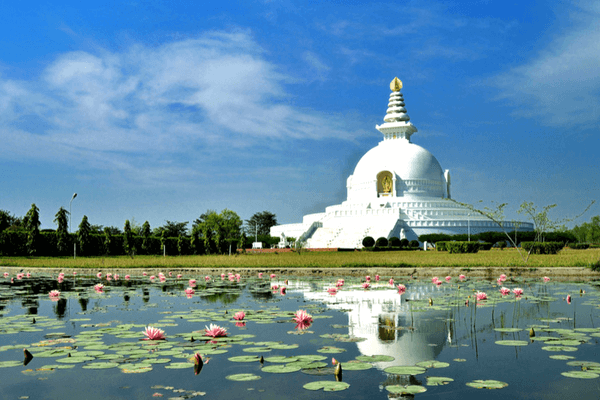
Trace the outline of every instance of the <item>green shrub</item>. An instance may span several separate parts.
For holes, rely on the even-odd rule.
[[[375,243],[375,246],[378,247],[387,247],[388,245],[388,239],[384,237],[379,237]]]
[[[420,247],[420,244],[418,240],[412,240],[409,242],[409,246],[413,248],[417,248]]]
[[[450,243],[446,241],[438,241],[436,244],[435,249],[436,247],[436,251],[446,251],[448,250],[446,246],[447,243]]]
[[[368,236],[363,239],[362,244],[365,247],[372,247],[375,245],[375,241],[373,237],[369,236]]]
[[[392,237],[389,239],[388,246],[391,247],[399,247],[401,246],[401,242],[399,238],[397,237]]]
[[[400,240],[400,246],[403,247],[408,247],[409,245],[409,240],[405,238],[404,238]]]
[[[524,250],[533,254],[557,254],[563,247],[563,242],[521,242],[521,245]]]
[[[592,263],[590,267],[591,267],[592,271],[599,272],[600,272],[600,259],[594,263]]]
[[[491,250],[492,246],[493,248],[493,243],[485,242],[483,243],[479,243],[479,250]]]
[[[569,248],[579,250],[591,248],[589,243],[569,243],[568,246]]]
[[[471,253],[477,253],[480,247],[480,243],[476,242],[460,241],[455,241],[451,242],[446,242],[446,248],[450,254]]]
[[[507,247],[506,241],[505,240],[501,240],[496,243],[496,247],[500,248],[501,250]]]

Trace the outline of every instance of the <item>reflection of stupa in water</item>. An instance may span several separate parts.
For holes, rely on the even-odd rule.
[[[451,201],[451,182],[449,169],[444,171],[436,158],[427,150],[411,141],[411,136],[418,131],[410,120],[403,98],[401,81],[396,77],[390,84],[391,92],[383,125],[376,126],[383,136],[382,141],[366,153],[357,164],[352,175],[347,178],[347,199],[340,204],[327,207],[324,212],[305,215],[301,223],[281,225],[271,227],[271,236],[282,237],[285,244],[285,237],[294,237],[306,243],[307,248],[360,248],[365,237],[370,236],[376,239],[380,237],[417,239],[419,235],[433,233],[462,234],[501,230],[498,226],[489,219]],[[515,223],[506,221],[504,226],[506,230],[533,231],[533,225],[527,222]]]
[[[376,363],[377,368],[383,368],[393,365],[412,365],[420,361],[435,360],[445,345],[453,341],[453,331],[440,317],[448,317],[448,311],[411,312],[411,302],[405,299],[414,300],[426,299],[439,293],[439,289],[430,284],[410,285],[406,293],[401,297],[395,289],[385,290],[342,290],[333,296],[322,290],[316,291],[306,283],[290,281],[287,286],[289,290],[303,291],[305,299],[320,302],[331,308],[346,311],[348,316],[348,335],[367,339],[356,343],[359,351],[364,355],[389,355],[395,357],[394,362]]]

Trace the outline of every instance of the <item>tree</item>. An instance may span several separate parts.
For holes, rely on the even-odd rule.
[[[155,229],[153,234],[157,236],[162,236],[162,232],[165,232],[166,237],[178,237],[182,235],[186,237],[187,231],[187,226],[188,222],[177,222],[166,220],[166,224],[162,226]]]
[[[27,244],[27,250],[30,255],[35,255],[37,248],[39,237],[39,228],[40,224],[39,217],[39,210],[34,202],[26,215]]]
[[[150,225],[148,221],[145,221],[141,228],[140,233],[141,238],[142,236],[142,242],[141,246],[144,253],[148,254],[149,253],[150,245],[150,240],[151,232]]]
[[[539,213],[532,202],[523,202],[517,212],[528,214],[534,225],[535,234],[534,243],[543,240],[544,235],[547,231],[557,229],[566,223],[578,218],[586,212],[596,201],[592,201],[582,213],[572,218],[565,218],[561,220],[551,220],[548,216],[548,211],[557,205],[550,205],[543,207]],[[513,239],[506,230],[504,226],[504,210],[508,203],[500,204],[494,208],[485,207],[482,209],[478,209],[469,204],[459,202],[453,199],[447,199],[472,211],[485,216],[499,226],[511,243],[518,251],[524,263],[527,263],[532,250],[536,246],[531,246],[530,250],[525,253],[524,249],[518,247],[516,237]],[[512,223],[518,224],[517,220]]]
[[[10,228],[17,229],[21,229],[23,222],[22,218],[16,217],[9,212],[5,210],[0,210],[0,232]]]
[[[125,220],[124,231],[124,239],[123,243],[124,249],[126,254],[131,255],[135,254],[135,244],[133,238],[133,234],[129,220]]]
[[[194,228],[197,228],[200,232],[204,241],[204,245],[206,253],[223,253],[227,251],[227,242],[238,242],[241,235],[241,231],[242,221],[238,214],[228,209],[223,209],[219,215],[213,210],[209,210],[198,218],[194,223]]]
[[[110,227],[105,227],[104,230],[104,242],[105,254],[110,256],[111,252],[112,234],[112,229],[111,231]]]
[[[245,231],[247,235],[251,237],[254,236],[258,233],[258,235],[270,235],[270,228],[277,225],[276,215],[268,211],[264,211],[256,213],[248,220],[246,220],[246,226]]]
[[[578,242],[583,243],[583,242],[590,243],[600,243],[600,216],[593,216],[590,222],[583,223],[582,225],[575,226],[571,231],[576,237]]]
[[[58,250],[60,254],[65,254],[69,247],[69,239],[68,224],[69,212],[61,206],[55,216],[54,222],[57,224],[58,228],[56,229],[57,243]]]
[[[83,255],[86,252],[90,241],[89,237],[91,232],[91,226],[88,221],[88,216],[84,215],[80,224],[79,225],[77,235],[80,247],[80,251]]]

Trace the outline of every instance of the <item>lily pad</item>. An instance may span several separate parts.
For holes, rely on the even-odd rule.
[[[593,372],[577,370],[574,371],[562,372],[561,375],[572,378],[583,379],[591,379],[598,378],[600,375]]]
[[[405,385],[407,386],[399,385],[390,385],[386,386],[386,388],[389,392],[397,394],[407,394],[412,395],[424,392],[428,390],[424,387],[419,385]]]
[[[243,374],[237,374],[226,376],[226,379],[234,381],[250,381],[257,380],[261,379],[261,377],[257,375],[249,373],[245,373]]]
[[[356,357],[356,360],[368,362],[388,362],[393,361],[396,359],[394,357],[386,355],[374,355],[368,356],[362,355]]]
[[[83,366],[82,367],[82,368],[87,369],[105,369],[114,368],[118,366],[119,365],[118,363],[110,362],[97,362],[93,363],[90,363]]]
[[[429,361],[424,361],[416,363],[416,365],[425,368],[444,368],[449,366],[450,364],[445,362],[441,362],[433,360],[427,360]]]
[[[416,375],[424,373],[426,370],[425,368],[417,366],[393,366],[391,367],[385,368],[384,371],[385,372],[389,374],[406,375]]]
[[[262,368],[262,371],[272,373],[287,373],[296,372],[302,369],[301,366],[295,365],[293,365],[294,363],[290,364],[288,364],[284,366],[282,365],[274,365],[266,366]]]
[[[314,382],[311,382],[304,385],[303,388],[314,391],[323,389],[322,390],[327,392],[330,391],[339,391],[348,389],[350,385],[344,382],[328,381],[318,381]]]
[[[237,356],[228,358],[229,361],[236,362],[254,362],[259,361],[260,357],[258,356],[254,356],[251,355],[247,356]]]
[[[180,369],[193,368],[194,366],[194,364],[189,362],[179,362],[177,363],[171,363],[165,366],[165,369]]]
[[[529,343],[527,341],[517,340],[502,340],[494,342],[499,345],[510,346],[527,346]]]
[[[474,380],[474,381],[466,383],[466,385],[474,388],[481,389],[500,389],[505,387],[508,386],[508,383],[500,381],[494,380]]]
[[[429,377],[428,375],[426,385],[429,386],[436,386],[445,385],[449,383],[454,381],[454,379],[446,377]]]

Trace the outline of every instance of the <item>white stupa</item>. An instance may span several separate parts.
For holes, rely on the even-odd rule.
[[[449,234],[468,233],[474,234],[487,231],[500,231],[499,227],[494,222],[451,201],[451,182],[449,170],[443,171],[437,159],[427,150],[411,142],[411,136],[418,130],[410,121],[401,91],[402,83],[397,77],[389,84],[392,91],[383,124],[375,126],[383,135],[383,141],[366,153],[357,164],[353,174],[347,178],[347,200],[340,204],[327,207],[325,212],[305,215],[302,223],[279,225],[271,228],[271,236],[284,237],[294,237],[304,242],[307,248],[360,248],[364,237],[370,236],[376,239],[380,237],[418,239],[419,235],[430,233],[445,233]],[[505,222],[505,230],[532,231],[532,223],[517,223]]]

